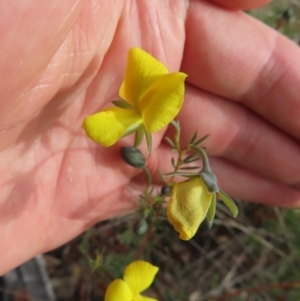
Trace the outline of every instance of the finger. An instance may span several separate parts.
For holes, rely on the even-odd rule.
[[[257,8],[265,5],[271,2],[273,0],[246,0],[242,1],[238,0],[232,0],[228,1],[220,0],[209,0],[219,5],[227,8],[233,10],[245,10]]]
[[[196,130],[199,132],[199,137],[209,134],[209,138],[204,143],[210,155],[222,157],[227,159],[237,164],[273,180],[279,181],[288,185],[296,185],[300,183],[300,145],[291,138],[256,115],[244,107],[238,104],[189,86],[187,86],[186,93],[186,100],[178,117],[181,125],[182,141],[186,144]]]
[[[188,74],[188,81],[196,86],[213,93],[241,103],[265,118],[272,123],[300,140],[300,106],[298,85],[300,81],[300,49],[294,44],[259,22],[242,13],[226,11],[216,7],[205,1],[200,2],[192,2],[189,8],[186,24],[186,39],[185,50],[182,63],[182,70]]]
[[[235,164],[224,159],[214,157],[210,157],[209,160],[213,172],[216,174],[219,187],[227,193],[230,197],[237,199],[252,201],[269,205],[274,205],[284,207],[296,207],[300,205],[300,192],[281,183],[270,180],[260,175]],[[154,170],[155,168],[159,169],[164,173],[173,171],[171,163],[171,159],[174,155],[169,146],[163,143],[154,157],[150,168]],[[157,173],[154,178],[156,182],[162,185],[165,184]]]
[[[222,190],[223,190],[228,194],[237,199],[248,200],[269,205],[291,208],[299,207],[300,203],[300,192],[279,182],[273,181],[259,175],[221,158],[214,158],[210,158],[211,169],[216,173],[218,179],[218,183]]]

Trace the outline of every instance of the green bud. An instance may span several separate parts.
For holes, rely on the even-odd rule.
[[[123,147],[120,149],[120,153],[122,158],[127,164],[136,168],[144,168],[145,166],[145,159],[143,155],[139,149],[134,149],[131,147]]]
[[[161,194],[166,196],[170,196],[171,195],[172,187],[173,186],[163,186],[161,189]]]

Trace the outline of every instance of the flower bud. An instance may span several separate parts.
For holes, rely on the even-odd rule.
[[[121,156],[124,161],[129,165],[136,168],[143,168],[145,165],[145,159],[143,155],[139,149],[134,149],[131,147],[122,147],[120,151]]]
[[[165,196],[170,196],[172,190],[172,186],[163,186],[161,189],[161,194]]]

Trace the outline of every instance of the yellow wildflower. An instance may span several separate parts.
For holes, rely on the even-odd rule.
[[[209,209],[213,198],[215,198],[215,193],[210,193],[207,187],[200,176],[191,178],[186,181],[177,183],[173,186],[167,209],[167,214],[169,221],[174,227],[176,231],[180,233],[180,238],[183,240],[190,240],[195,234],[200,225],[207,215]]]
[[[152,298],[142,296],[140,293],[149,287],[153,281],[155,276],[159,269],[159,268],[147,262],[143,261],[135,261],[127,266],[124,272],[124,280],[118,279],[114,280],[108,287],[105,296],[105,301],[159,301]]]
[[[83,124],[84,129],[89,137],[93,140],[102,145],[108,147],[116,143],[121,138],[136,131],[138,138],[136,138],[135,147],[140,144],[145,132],[147,140],[149,146],[151,139],[151,133],[157,132],[173,120],[181,108],[184,98],[184,82],[186,74],[179,72],[169,73],[166,67],[160,62],[146,52],[139,48],[132,48],[129,52],[124,81],[120,87],[119,94],[123,100],[113,102],[117,107],[110,107],[90,116],[86,117]]]

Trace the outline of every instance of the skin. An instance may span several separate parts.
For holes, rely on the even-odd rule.
[[[170,71],[182,70],[188,74],[185,103],[178,117],[182,125],[183,144],[197,129],[200,135],[211,134],[205,144],[221,188],[234,198],[294,208],[300,204],[300,102],[299,93],[300,71],[300,51],[298,47],[274,31],[239,11],[263,5],[269,1],[195,1],[170,0],[144,1],[117,1],[83,0],[45,1],[30,0],[14,2],[2,1],[0,15],[1,54],[0,59],[0,99],[1,103],[0,120],[0,275],[39,253],[53,249],[68,241],[98,221],[124,214],[136,208],[138,196],[143,190],[141,173],[120,161],[119,147],[133,142],[131,137],[123,139],[110,149],[97,145],[84,134],[81,126],[84,117],[107,106],[111,100],[118,98],[118,90],[123,79],[128,49],[134,46],[141,47],[166,64]],[[153,152],[147,163],[152,173],[171,170],[169,163],[172,153],[162,139],[170,130],[154,134]]]

